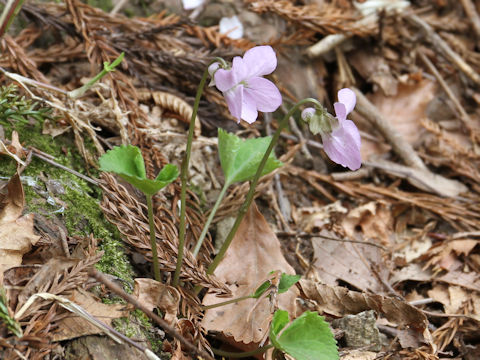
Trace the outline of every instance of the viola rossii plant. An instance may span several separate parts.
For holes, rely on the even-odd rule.
[[[349,89],[341,89],[338,93],[338,101],[334,105],[336,116],[331,115],[316,99],[308,98],[297,102],[281,119],[273,136],[247,139],[242,139],[221,129],[218,132],[218,150],[225,181],[219,196],[208,218],[193,250],[194,257],[198,255],[212,220],[229,186],[237,182],[250,181],[250,188],[233,225],[221,248],[207,270],[207,274],[212,274],[224,256],[253,199],[256,186],[260,177],[269,173],[282,165],[272,151],[288,121],[305,104],[314,105],[303,110],[300,117],[307,122],[312,133],[321,135],[325,152],[331,160],[352,170],[358,169],[361,165],[360,147],[362,142],[356,125],[346,117],[354,108],[356,101],[355,94]],[[239,122],[243,120],[252,125],[258,118],[258,112],[275,112],[283,102],[280,92],[274,83],[264,77],[276,70],[277,60],[274,50],[269,46],[257,46],[247,51],[243,57],[235,57],[231,64],[220,58],[215,58],[205,69],[196,94],[187,138],[186,151],[182,162],[180,177],[181,181],[179,243],[177,265],[172,284],[178,287],[183,259],[186,227],[186,194],[190,156],[197,111],[204,87],[209,76],[211,80],[210,84],[222,92],[232,116]],[[252,352],[259,353],[273,347],[278,351],[287,353],[298,360],[308,360],[312,359],[329,360],[338,359],[336,344],[328,325],[317,313],[307,312],[291,322],[286,311],[278,310],[274,313],[270,331],[270,344]],[[133,147],[120,147],[103,156],[100,161],[102,170],[115,172],[145,193],[151,222],[151,238],[155,277],[158,281],[158,263],[153,225],[153,216],[151,206],[151,196],[162,187],[174,180],[177,176],[176,168],[168,164],[154,181],[147,179],[140,151]],[[250,298],[258,298],[275,294],[266,292],[276,288],[276,294],[281,294],[296,282],[300,277],[283,274],[278,284],[263,283],[254,294],[204,308],[206,309]],[[119,166],[121,156],[126,163]],[[224,357],[232,354],[218,353]],[[202,288],[196,288],[197,294]]]

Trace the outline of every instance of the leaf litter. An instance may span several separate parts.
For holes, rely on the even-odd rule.
[[[136,271],[136,297],[161,312],[189,341],[208,351],[213,340],[241,347],[263,342],[272,316],[269,299],[250,300],[203,312],[202,305],[252,293],[275,270],[305,273],[306,277],[286,294],[276,294],[279,305],[297,316],[306,311],[319,311],[330,320],[371,310],[377,313],[377,327],[388,339],[381,352],[346,348],[340,334],[339,343],[343,359],[367,359],[388,356],[408,359],[473,358],[480,353],[479,339],[473,335],[478,328],[480,280],[479,219],[478,82],[480,67],[473,34],[466,35],[466,26],[479,19],[472,1],[437,1],[434,8],[423,2],[401,2],[370,20],[364,11],[375,2],[324,1],[285,1],[255,0],[207,3],[196,24],[180,8],[176,14],[157,10],[136,19],[109,13],[74,0],[63,3],[27,3],[20,14],[34,21],[5,35],[1,44],[2,86],[17,80],[24,94],[54,109],[56,116],[42,127],[53,138],[68,135],[85,162],[83,171],[95,177],[98,156],[110,145],[133,143],[141,148],[150,179],[167,163],[179,162],[195,90],[203,70],[212,56],[232,57],[259,43],[270,43],[282,56],[281,63],[293,73],[308,71],[316,81],[294,82],[285,75],[273,77],[285,97],[292,100],[313,95],[327,105],[333,103],[337,88],[356,85],[374,107],[375,114],[356,111],[352,117],[362,131],[364,166],[358,173],[342,172],[318,152],[318,138],[310,138],[302,127],[299,133],[286,133],[280,152],[291,155],[292,161],[277,171],[285,197],[293,209],[293,220],[285,220],[282,208],[272,206],[274,176],[266,176],[256,191],[258,210],[252,207],[224,263],[209,277],[205,272],[214,251],[210,241],[217,235],[211,231],[197,259],[188,250],[181,278],[185,286],[177,290],[167,287],[177,254],[179,182],[173,184],[154,198],[159,260],[167,285],[149,280],[145,264],[151,261],[146,210],[141,197],[127,190],[120,180],[104,173],[99,181],[103,192],[100,205],[107,219],[118,228]],[[35,221],[45,222],[26,200],[19,172],[2,173],[0,226],[1,276],[6,293],[7,315],[11,319],[32,295],[46,292],[72,300],[92,314],[112,318],[126,315],[119,305],[102,304],[88,289],[107,300],[111,294],[88,276],[88,269],[100,260],[97,240],[89,233],[59,235],[54,260],[37,254],[53,239],[34,231]],[[238,130],[220,95],[210,88],[201,103],[194,147],[194,188],[189,190],[187,249],[192,249],[206,219],[213,196],[222,183],[214,138],[219,126],[233,133]],[[24,335],[18,340],[1,325],[1,358],[51,358],[62,352],[63,344],[55,341],[93,333],[93,329],[68,325],[70,315],[51,300],[37,299],[18,320]],[[261,39],[245,25],[245,39],[233,40],[222,34],[209,16],[225,11],[258,24],[267,24],[272,38]],[[64,93],[82,85],[83,78],[91,77],[104,61],[110,61],[126,50],[126,61],[83,98],[72,101]],[[2,161],[9,156],[22,166],[32,166],[22,147],[30,147],[32,139],[19,132],[19,138],[0,138]],[[240,184],[231,189],[214,223],[237,211],[248,188]],[[177,358],[189,358],[189,352],[171,337],[157,334],[165,350]],[[387,123],[404,148],[390,134],[380,131],[371,118]],[[304,140],[314,159],[305,162],[297,145]],[[244,130],[241,137],[264,132],[261,122]],[[7,128],[14,122],[1,109],[0,126]],[[334,45],[319,51],[316,44],[336,36]],[[202,299],[192,291],[198,284],[209,291]],[[45,43],[43,34],[47,27],[54,36]],[[60,88],[39,87],[28,78]],[[244,261],[254,253],[255,265]]]

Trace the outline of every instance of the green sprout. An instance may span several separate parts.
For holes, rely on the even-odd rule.
[[[174,181],[178,176],[178,168],[174,165],[166,164],[154,180],[148,179],[146,175],[144,160],[139,148],[131,145],[125,146],[114,147],[99,158],[100,170],[115,173],[145,194],[147,203],[150,233],[150,239],[152,251],[153,269],[155,280],[160,281],[160,275],[153,214],[152,198],[158,191]]]

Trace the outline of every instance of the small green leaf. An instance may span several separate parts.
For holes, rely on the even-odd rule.
[[[136,177],[140,179],[146,179],[146,174],[144,162],[140,149],[135,146],[129,145],[125,146],[121,146],[115,147],[107,152],[99,158],[100,170],[117,173],[117,174],[132,177]]]
[[[220,160],[226,183],[231,184],[249,180],[253,178],[262,159],[271,141],[271,137],[263,137],[244,140],[233,134],[227,132],[219,128],[218,135],[218,144]],[[262,176],[267,174],[279,167],[283,165],[275,156],[272,151],[269,157],[262,172]]]
[[[272,321],[270,332],[270,339],[272,343],[277,349],[281,350],[290,355],[297,360],[338,360],[339,358],[336,342],[328,324],[324,321],[323,317],[319,316],[316,312],[306,312],[296,319],[279,335],[280,332],[285,326],[288,321],[288,312],[281,310],[277,310]]]
[[[271,282],[267,280],[258,287],[255,292],[252,296],[252,298],[258,299],[270,286],[271,284]]]
[[[291,275],[284,273],[282,273],[278,287],[278,293],[280,294],[286,292],[292,286],[300,280],[301,276],[302,275]]]
[[[166,164],[156,177],[155,180],[161,182],[165,182],[166,184],[167,185],[174,181],[178,176],[179,174],[178,168],[174,165],[170,164]]]
[[[143,157],[139,148],[131,145],[115,147],[100,157],[99,161],[100,165],[100,170],[107,171],[115,173],[147,195],[153,195],[176,179],[178,175],[178,170],[175,165],[167,164],[159,173],[155,180],[147,179]]]
[[[281,330],[288,324],[289,320],[289,315],[287,311],[279,309],[275,312],[271,323],[269,336],[272,343],[277,349],[283,350],[281,345],[277,340],[277,338]]]

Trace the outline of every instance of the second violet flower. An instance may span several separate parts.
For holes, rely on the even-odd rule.
[[[314,128],[319,129],[315,133],[320,132],[325,152],[332,161],[352,170],[356,170],[360,168],[361,164],[361,155],[360,150],[361,144],[361,140],[359,132],[353,121],[347,119],[347,115],[354,109],[356,102],[356,95],[351,89],[345,88],[338,92],[338,101],[334,105],[336,115],[336,119],[323,109],[306,108],[302,113],[303,120],[309,122],[312,130],[312,122],[316,123]]]
[[[256,46],[245,53],[243,58],[238,56],[234,58],[231,69],[227,69],[219,68],[219,64],[215,63],[210,66],[209,71],[217,88],[222,92],[225,98],[229,109],[232,115],[239,121],[242,119],[251,124],[256,121],[258,115],[258,111],[267,112],[273,112],[282,104],[282,98],[280,92],[276,86],[270,81],[262,77],[273,72],[277,65],[277,59],[274,50],[269,46]]]

